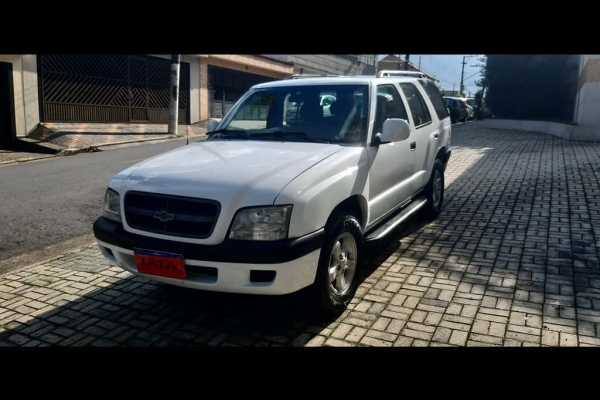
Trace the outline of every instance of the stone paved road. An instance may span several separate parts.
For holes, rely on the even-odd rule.
[[[0,277],[0,344],[6,346],[90,345],[99,346],[189,346],[579,346],[600,345],[600,270],[598,248],[600,244],[600,145],[569,142],[541,134],[481,129],[476,123],[454,128],[452,158],[447,174],[446,204],[440,219],[430,224],[415,221],[369,258],[369,267],[351,308],[335,321],[319,321],[302,312],[301,295],[273,298],[204,293],[151,283],[108,264],[94,247]]]

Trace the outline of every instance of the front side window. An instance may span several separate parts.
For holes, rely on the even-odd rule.
[[[223,121],[219,129],[210,136],[222,139],[231,138],[253,140],[279,140],[320,142],[346,144],[360,144],[365,142],[368,117],[368,85],[307,85],[303,86],[275,87],[255,90],[242,100]]]
[[[377,94],[376,113],[373,134],[381,133],[382,131],[385,120],[392,118],[396,118],[408,120],[406,109],[399,94],[394,85],[388,84],[377,86]]]

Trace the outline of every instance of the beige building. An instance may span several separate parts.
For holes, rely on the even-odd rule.
[[[581,55],[579,58],[579,71],[574,114],[574,121],[580,126],[597,128],[597,134],[600,138],[600,55]]]
[[[47,54],[43,55],[0,55],[0,148],[7,147],[18,137],[28,136],[41,122],[122,123],[167,123],[170,97],[170,55],[130,55],[88,54],[72,55]],[[189,54],[180,56],[179,124],[192,124],[211,118],[221,118],[250,87],[256,84],[285,78],[295,73],[339,74],[340,75],[375,74],[375,55],[259,55]]]

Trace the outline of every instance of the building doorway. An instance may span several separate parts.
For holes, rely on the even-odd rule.
[[[14,95],[13,88],[12,63],[0,62],[0,149],[8,149],[13,146],[16,136],[14,112]]]

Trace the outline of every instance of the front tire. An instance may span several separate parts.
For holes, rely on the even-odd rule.
[[[322,247],[315,284],[316,293],[320,312],[327,315],[336,315],[344,312],[355,294],[358,287],[362,266],[360,262],[362,254],[362,246],[363,238],[361,226],[357,219],[351,215],[341,215],[332,222],[326,229],[326,236]]]
[[[425,190],[425,194],[427,201],[424,212],[426,217],[431,220],[432,220],[438,217],[442,209],[444,197],[444,187],[445,183],[444,174],[444,166],[439,158],[434,163],[430,180]]]

